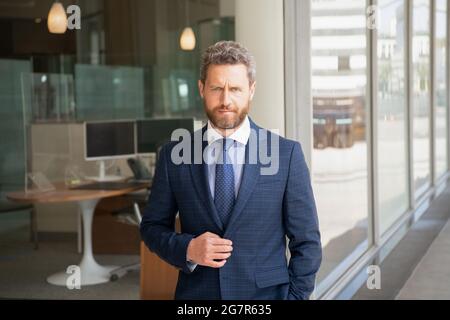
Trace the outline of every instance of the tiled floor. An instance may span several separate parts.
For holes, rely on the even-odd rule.
[[[402,300],[406,299],[445,300],[450,300],[450,223],[449,221],[432,244],[396,298]]]
[[[53,273],[66,270],[67,266],[77,264],[82,256],[77,251],[77,241],[40,241],[39,250],[35,250],[29,240],[28,226],[26,225],[0,233],[0,298],[25,299],[97,299],[101,300],[108,299],[139,299],[139,272],[131,272],[115,282],[109,282],[104,284],[89,286],[84,286],[79,290],[70,290],[65,287],[55,286],[46,282],[46,278]],[[135,255],[96,255],[95,257],[98,262],[105,265],[126,265],[139,262],[140,257]]]
[[[356,300],[393,300],[397,298],[402,299],[418,299],[449,298],[450,290],[450,244],[450,228],[449,224],[450,212],[450,186],[432,202],[430,207],[423,215],[410,229],[381,264],[381,290],[369,290],[364,284],[352,298]],[[446,295],[438,291],[447,289]]]

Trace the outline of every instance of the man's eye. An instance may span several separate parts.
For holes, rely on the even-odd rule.
[[[239,92],[242,91],[238,88],[231,88],[231,91],[234,92]]]
[[[222,89],[218,87],[215,87],[211,89],[214,91],[219,91]]]

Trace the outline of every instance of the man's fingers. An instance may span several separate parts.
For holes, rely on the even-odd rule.
[[[232,241],[227,239],[223,239],[219,236],[211,232],[207,232],[204,234],[206,242],[206,247],[203,249],[209,252],[207,260],[202,265],[209,267],[216,268],[220,268],[224,266],[230,256],[233,249],[232,246]]]
[[[228,245],[214,245],[213,247],[212,245],[211,251],[214,253],[226,253],[231,252],[233,251],[233,247]]]
[[[210,238],[219,238],[220,240],[220,236],[219,236],[215,234],[210,232],[207,232],[204,234]]]
[[[210,257],[212,260],[221,260],[228,259],[231,255],[231,253],[214,253],[216,254],[211,254]]]
[[[220,268],[224,266],[227,260],[223,260],[218,262],[214,261],[210,261],[207,265],[206,263],[206,266],[214,268]]]
[[[211,244],[216,245],[223,245],[230,246],[232,245],[232,241],[230,240],[219,238],[210,238],[209,240]]]

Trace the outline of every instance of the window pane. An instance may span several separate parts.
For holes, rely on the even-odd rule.
[[[413,74],[413,113],[414,117],[413,126],[413,160],[414,182],[416,190],[418,196],[430,186],[430,146],[430,79],[430,0],[414,0],[413,5],[413,46],[412,50]]]
[[[436,31],[435,54],[435,77],[436,81],[435,90],[435,120],[436,126],[435,133],[436,137],[435,146],[435,155],[436,159],[435,168],[436,178],[440,177],[448,170],[447,151],[447,138],[448,134],[447,121],[447,100],[448,98],[446,93],[447,83],[446,78],[447,74],[446,71],[448,66],[447,61],[447,50],[446,46],[447,42],[447,0],[436,0]]]
[[[405,70],[406,66],[405,57],[405,0],[379,0],[379,7],[380,17],[378,35],[378,155],[378,187],[380,230],[383,234],[408,207],[407,160],[407,137],[406,133],[407,115],[405,108],[406,94]]]
[[[22,94],[27,95],[27,91],[22,91],[22,82],[24,74],[29,74],[32,67],[29,61],[6,59],[0,59],[0,107],[0,134],[1,138],[0,149],[0,199],[5,199],[7,192],[18,190],[24,187],[26,167],[24,133],[23,129],[24,125],[23,106]]]
[[[355,250],[368,236],[367,220],[368,212],[367,187],[368,183],[367,168],[366,113],[367,54],[366,21],[366,2],[359,0],[336,0],[328,1],[312,0],[312,78],[314,137],[314,147],[312,157],[312,179],[316,197],[324,250],[323,262],[318,277],[319,282]]]

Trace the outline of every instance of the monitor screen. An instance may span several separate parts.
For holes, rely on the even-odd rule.
[[[187,130],[192,133],[194,132],[194,118],[180,118],[178,119],[157,119],[141,120],[137,121],[137,153],[141,154],[152,153],[158,153],[158,148],[166,143],[171,141],[171,137],[174,130],[182,128]]]
[[[85,124],[85,152],[86,159],[97,160],[95,159],[122,157],[133,155],[135,154],[135,123],[131,121],[125,121],[121,122],[93,122]]]

